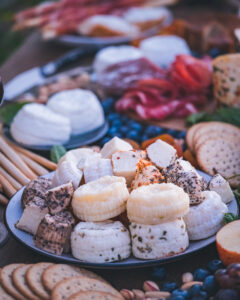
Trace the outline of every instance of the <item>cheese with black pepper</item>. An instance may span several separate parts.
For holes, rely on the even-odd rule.
[[[232,107],[240,107],[240,54],[226,54],[228,55],[223,55],[216,58],[213,62],[213,83],[214,97],[216,101]]]

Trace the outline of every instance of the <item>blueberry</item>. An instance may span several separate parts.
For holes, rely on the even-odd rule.
[[[216,293],[217,289],[217,285],[214,279],[214,276],[212,275],[210,275],[206,277],[203,283],[203,287],[202,285],[203,290],[205,290],[208,294],[212,296],[213,295]]]
[[[209,275],[210,275],[209,271],[204,269],[198,268],[200,269],[196,269],[193,275],[194,275],[194,280],[197,281],[204,281],[205,278]]]
[[[165,279],[166,275],[166,269],[163,267],[157,267],[155,268],[154,268],[152,273],[151,276],[154,280],[159,281],[161,281]]]
[[[200,58],[200,56],[198,52],[192,51],[191,53],[193,54],[191,55],[197,58]]]
[[[178,295],[172,295],[168,298],[166,299],[171,300],[184,300],[187,298],[182,297],[184,296]]]
[[[174,296],[180,296],[184,298],[185,299],[189,299],[189,295],[188,291],[179,289],[177,289],[173,291],[172,294]]]
[[[199,291],[199,292],[192,296],[191,300],[208,300],[209,298],[206,292],[204,291]]]
[[[160,290],[165,291],[171,292],[176,289],[177,289],[177,286],[176,282],[165,282],[163,285],[162,289]]]
[[[221,53],[221,51],[217,48],[212,48],[209,53],[212,58],[214,58],[220,55]]]
[[[121,127],[122,123],[120,119],[116,119],[112,121],[111,125],[114,127],[119,127],[117,128]]]
[[[120,115],[117,113],[110,113],[107,117],[108,121],[111,122],[114,120],[119,119],[120,119]]]
[[[128,122],[129,118],[127,116],[120,114],[120,118],[122,122],[123,123],[124,123]]]
[[[108,135],[112,137],[116,135],[115,134],[118,132],[118,128],[116,127],[111,127],[108,131]]]
[[[186,132],[185,131],[181,131],[177,133],[177,138],[180,139],[185,139],[186,135]]]
[[[114,104],[114,99],[112,98],[107,98],[106,100],[102,102],[102,104],[104,111],[107,115],[109,113],[113,110]]]
[[[129,128],[126,126],[121,126],[119,130],[120,130],[120,131],[124,136],[129,132]]]
[[[150,138],[147,134],[143,134],[142,136],[141,134],[141,142],[148,140]]]
[[[220,269],[224,267],[221,261],[222,260],[215,259],[213,260],[212,260],[208,263],[207,267],[208,269],[211,273],[215,273],[218,269]]]
[[[106,136],[100,140],[100,146],[102,146],[106,143],[112,138],[108,136]]]
[[[192,286],[188,291],[188,292],[190,296],[191,297],[201,291],[201,285],[198,285],[196,284]]]
[[[141,124],[139,123],[132,123],[130,126],[130,128],[136,130],[137,131],[141,131],[143,128]]]
[[[128,139],[132,139],[136,141],[139,141],[141,138],[141,136],[139,132],[135,130],[130,130],[126,135],[126,136]]]
[[[155,126],[151,125],[149,125],[145,130],[145,132],[144,133],[148,135],[150,138],[153,137],[157,136],[163,133],[163,129],[160,127]]]
[[[167,134],[171,135],[173,137],[177,137],[177,131],[172,129],[168,129],[167,132]]]

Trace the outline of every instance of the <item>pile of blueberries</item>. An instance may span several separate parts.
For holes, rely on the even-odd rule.
[[[179,288],[175,282],[164,282],[160,287],[160,291],[167,291],[171,293],[171,296],[166,300],[209,300],[207,299],[216,300],[240,300],[240,264],[234,264],[230,265],[227,269],[225,269],[220,259],[215,259],[209,262],[206,269],[197,268],[193,274],[193,280],[203,282],[203,285],[196,284],[192,286],[189,290],[183,290]],[[151,276],[154,281],[158,283],[164,281],[166,277],[166,269],[163,267],[157,267],[153,269]]]
[[[102,102],[102,103],[106,118],[109,124],[109,129],[106,135],[99,142],[100,146],[102,146],[111,139],[115,136],[122,138],[126,138],[134,140],[140,144],[144,141],[153,137],[163,134],[169,134],[175,138],[180,138],[184,139],[186,135],[186,131],[181,131],[163,128],[157,126],[149,125],[145,125],[141,123],[129,118],[125,115],[117,113],[114,108],[115,102],[113,98],[108,98]]]

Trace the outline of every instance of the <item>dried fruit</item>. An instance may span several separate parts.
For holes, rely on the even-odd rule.
[[[151,281],[145,281],[143,285],[143,289],[145,292],[152,291],[159,291],[159,287],[155,282]]]

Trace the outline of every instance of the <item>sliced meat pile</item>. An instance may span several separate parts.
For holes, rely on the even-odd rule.
[[[210,59],[197,59],[189,55],[179,55],[169,69],[165,70],[156,66],[144,58],[132,61],[128,61],[113,65],[106,69],[100,80],[100,84],[105,88],[107,92],[115,95],[120,92],[124,92],[123,96],[116,102],[116,108],[118,112],[135,111],[140,118],[146,120],[151,119],[158,120],[162,120],[168,117],[185,117],[193,113],[197,112],[200,107],[207,103],[209,88],[212,82],[212,68]]]

